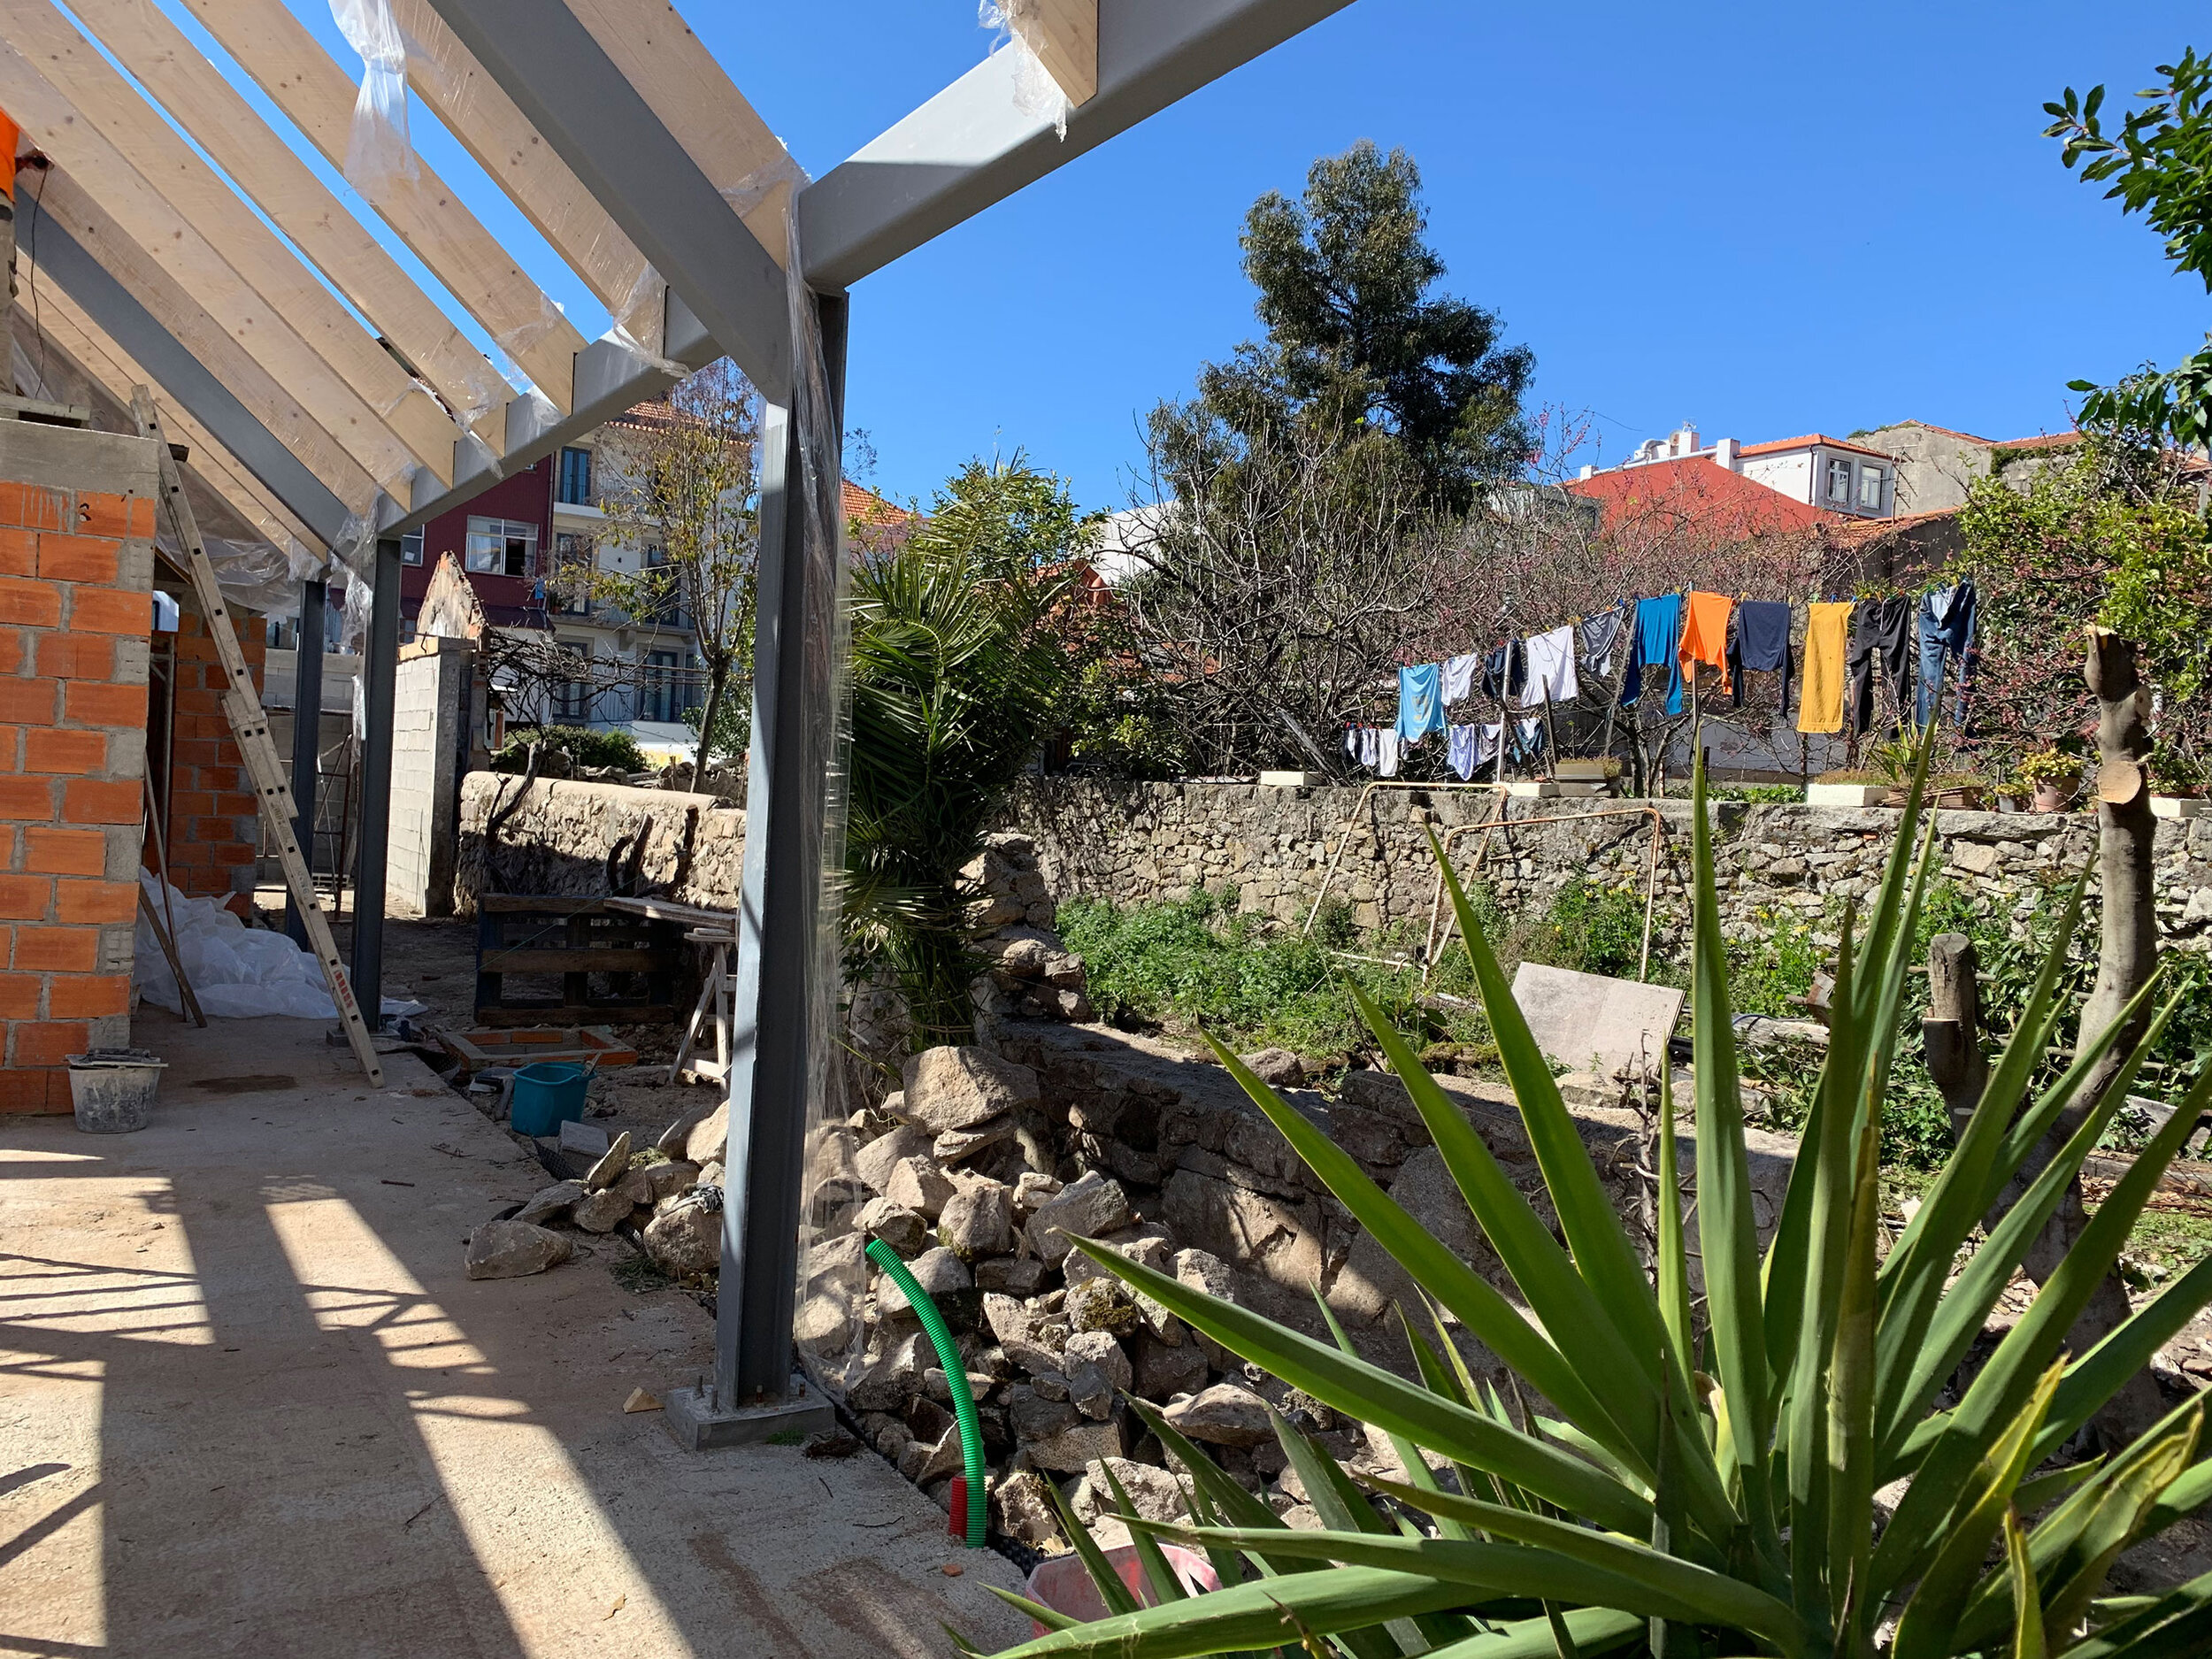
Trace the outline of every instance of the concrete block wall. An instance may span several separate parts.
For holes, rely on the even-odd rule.
[[[386,898],[390,914],[417,917],[450,915],[453,910],[457,832],[457,817],[473,662],[473,646],[464,639],[424,637],[402,648],[396,675]]]
[[[0,420],[0,1111],[65,1111],[71,1109],[65,1056],[88,1048],[127,1043],[143,783],[157,454],[150,440]]]
[[[174,637],[175,667],[169,789],[165,814],[170,880],[181,892],[219,898],[254,892],[259,831],[258,805],[221,702],[229,680],[189,585],[172,583],[182,614]],[[256,614],[234,609],[229,613],[258,691],[265,657],[265,630]]]

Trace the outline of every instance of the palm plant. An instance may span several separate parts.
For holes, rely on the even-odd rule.
[[[850,663],[853,702],[846,922],[859,956],[879,956],[891,964],[908,1002],[918,1043],[964,1040],[973,971],[961,870],[979,854],[985,826],[1047,732],[1074,671],[1050,623],[1072,581],[1072,574],[1024,566],[942,529],[862,565],[856,573]]]
[[[1386,1019],[1361,1005],[1525,1307],[1454,1256],[1225,1048],[1220,1057],[1313,1170],[1423,1289],[1430,1306],[1400,1312],[1417,1382],[1279,1325],[1096,1245],[1078,1241],[1096,1263],[1236,1353],[1345,1415],[1387,1431],[1409,1479],[1358,1480],[1285,1420],[1276,1427],[1326,1530],[1291,1531],[1148,1408],[1138,1407],[1189,1474],[1190,1525],[1129,1520],[1160,1603],[1148,1608],[1102,1577],[1112,1617],[1084,1626],[1023,1603],[1050,1632],[1007,1653],[1141,1659],[1263,1650],[1362,1658],[1566,1659],[1647,1644],[1653,1655],[2136,1659],[2212,1651],[2212,1574],[2156,1599],[2101,1596],[2115,1556],[2212,1498],[2212,1463],[2199,1463],[2202,1396],[2107,1457],[2058,1462],[2104,1401],[2212,1296],[2212,1261],[2198,1266],[2085,1354],[2065,1352],[2067,1333],[2212,1093],[2208,1075],[2113,1190],[2065,1262],[1954,1400],[1946,1390],[2062,1190],[2112,1117],[2174,1007],[2167,1003],[2066,1144],[1976,1248],[1970,1235],[2144,1001],[2101,1034],[2082,1033],[2062,1076],[2037,1087],[2038,1069],[2062,1016],[2055,987],[2086,885],[2078,882],[2029,1003],[1952,1158],[1885,1256],[1875,1151],[1917,918],[1933,857],[1933,828],[1914,850],[1928,763],[1913,772],[1902,833],[1863,926],[1847,926],[1839,956],[1830,1051],[1773,1236],[1762,1255],[1755,1230],[1702,772],[1694,794],[1695,1219],[1705,1296],[1693,1298],[1671,1096],[1662,1093],[1656,1259],[1649,1271],[1618,1219],[1458,882],[1449,890],[1557,1224],[1554,1233]],[[1471,1373],[1444,1328],[1448,1312],[1502,1362],[1513,1405]],[[1206,1552],[1224,1588],[1191,1597],[1165,1566],[1163,1540]],[[1902,1480],[1903,1494],[1879,1525],[1874,1494]]]

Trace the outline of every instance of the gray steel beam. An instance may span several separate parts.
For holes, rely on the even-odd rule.
[[[96,324],[135,360],[326,546],[335,546],[349,514],[344,503],[308,465],[293,454],[261,421],[58,221],[41,215],[35,244],[37,269],[62,287]]]
[[[360,751],[361,787],[355,838],[353,932],[350,956],[350,985],[371,1031],[381,1030],[382,927],[385,911],[396,661],[399,632],[402,546],[398,538],[383,534],[376,539],[371,617],[360,668],[366,730]]]
[[[519,110],[766,397],[780,402],[787,396],[790,361],[784,273],[566,4],[537,0],[430,0],[435,9]]]
[[[772,404],[764,411],[752,739],[733,1030],[741,1036],[732,1058],[721,1290],[718,1298],[716,1402],[726,1412],[780,1401],[790,1383],[804,1145],[809,1118],[814,957],[818,948],[827,774],[837,726],[829,652],[838,579],[835,524],[827,559],[809,559],[803,461],[790,411]],[[832,439],[841,431],[846,304],[840,296],[818,302],[833,401]]]
[[[316,854],[315,819],[317,807],[326,585],[321,581],[303,581],[296,652],[293,705],[294,733],[291,783],[296,810],[295,834],[304,863],[311,878]],[[287,895],[287,932],[303,949],[310,947],[298,902]]]
[[[841,289],[1350,4],[1352,0],[1098,0],[1099,82],[1097,94],[1071,112],[1064,141],[1048,119],[1022,113],[1015,105],[1015,53],[998,51],[801,193],[798,204],[805,278],[816,289]]]

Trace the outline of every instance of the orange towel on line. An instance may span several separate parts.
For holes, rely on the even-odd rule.
[[[1804,652],[1798,731],[1809,733],[1833,733],[1842,729],[1848,633],[1854,605],[1853,602],[1810,603]]]
[[[1678,648],[1678,661],[1685,686],[1692,684],[1697,663],[1704,663],[1720,669],[1719,690],[1725,695],[1731,689],[1726,657],[1728,626],[1735,601],[1724,595],[1692,591],[1687,596],[1684,612],[1684,625]]]

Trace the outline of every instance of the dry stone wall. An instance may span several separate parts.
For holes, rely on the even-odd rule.
[[[478,893],[604,895],[611,891],[654,891],[683,902],[720,908],[733,908],[741,886],[744,811],[714,796],[592,782],[535,780],[526,787],[520,776],[472,772],[463,781],[455,887],[457,910],[472,915]]]
[[[1184,898],[1197,886],[1237,887],[1241,910],[1301,925],[1324,891],[1366,930],[1404,926],[1424,936],[1436,909],[1438,880],[1429,835],[1444,840],[1458,870],[1489,884],[1508,912],[1540,911],[1571,876],[1643,895],[1656,856],[1654,950],[1666,956],[1686,943],[1692,810],[1686,802],[1510,799],[1502,824],[1494,794],[1442,788],[1296,788],[1199,783],[1135,784],[1047,778],[1029,781],[1010,815],[1033,841],[1044,877],[1059,901],[1090,897],[1127,903]],[[1816,919],[1836,898],[1865,895],[1876,885],[1901,817],[1896,810],[1717,803],[1717,871],[1724,926],[1740,933],[1769,926],[1776,910]],[[2093,816],[1943,811],[1936,818],[1944,877],[2025,915],[2051,880],[2078,870],[2096,845]],[[2212,942],[2212,818],[2161,822],[2156,844],[2159,912],[2167,932],[2193,942]]]

